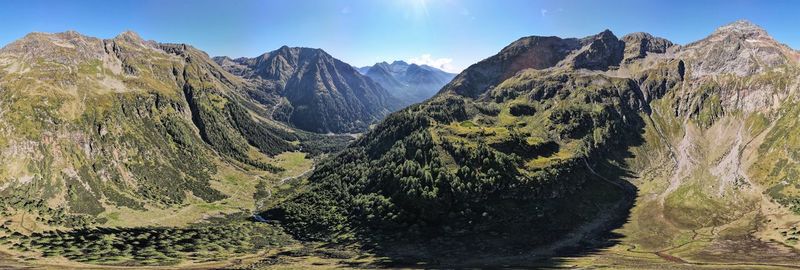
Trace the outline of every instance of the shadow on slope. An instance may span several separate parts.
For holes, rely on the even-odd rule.
[[[566,258],[588,256],[619,243],[623,235],[613,232],[629,221],[630,211],[634,206],[638,191],[634,185],[627,181],[637,176],[627,168],[626,162],[635,156],[628,148],[643,144],[643,124],[638,124],[637,132],[626,134],[621,144],[610,146],[602,153],[583,160],[585,172],[591,176],[582,187],[571,194],[558,199],[547,199],[531,201],[498,201],[493,203],[506,204],[507,215],[513,217],[482,224],[478,232],[434,232],[415,234],[397,231],[390,236],[372,231],[362,231],[356,234],[357,241],[364,251],[374,254],[381,258],[376,264],[381,267],[424,268],[454,267],[503,268],[509,267],[562,268]],[[527,213],[541,213],[537,216],[532,216]]]

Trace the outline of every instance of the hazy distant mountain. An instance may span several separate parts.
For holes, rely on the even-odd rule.
[[[366,75],[366,74],[368,71],[372,66],[365,66],[363,67],[355,67],[359,72],[360,73],[364,75]]]
[[[407,105],[423,101],[433,96],[439,91],[441,87],[448,83],[455,75],[427,65],[409,64],[403,61],[395,61],[390,64],[386,62],[378,63],[372,66],[367,66],[358,68],[359,72],[366,75],[379,84],[388,90],[390,94],[402,101],[404,105]]]
[[[400,108],[400,104],[382,87],[358,72],[355,68],[329,55],[321,49],[303,48],[292,48],[286,46],[254,58],[245,58],[231,59],[227,57],[214,57],[215,61],[228,71],[249,80],[255,87],[249,90],[249,94],[266,105],[273,106],[272,115],[274,119],[286,122],[302,129],[317,132],[326,132],[343,133],[364,131],[370,124],[381,119],[390,112]]]

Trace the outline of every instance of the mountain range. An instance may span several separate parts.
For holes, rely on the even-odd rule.
[[[125,32],[111,39],[97,39],[71,31],[56,34],[32,33],[0,49],[0,157],[4,161],[0,167],[0,204],[18,213],[29,211],[29,218],[36,217],[36,222],[22,218],[21,223],[43,224],[44,228],[110,221],[110,213],[145,213],[148,209],[180,207],[190,201],[214,204],[231,202],[233,195],[222,179],[234,175],[255,180],[259,177],[277,177],[284,171],[276,157],[284,153],[301,153],[310,157],[328,152],[347,143],[348,136],[327,136],[294,129],[269,118],[268,109],[249,97],[250,82],[225,71],[203,52],[185,44],[170,44],[144,40],[132,32]]]
[[[722,26],[701,40],[683,45],[645,33],[632,33],[619,37],[609,30],[581,38],[525,36],[454,76],[425,66],[398,61],[357,69],[317,49],[283,47],[254,58],[211,57],[190,45],[150,42],[129,31],[107,40],[74,33],[32,33],[0,49],[0,173],[0,266],[141,267],[268,269],[287,267],[310,268],[525,268],[712,269],[795,268],[800,258],[800,181],[798,177],[800,53],[772,38],[765,30],[745,20]],[[328,134],[360,132],[359,136]]]
[[[744,20],[720,27],[707,38],[682,46],[646,33],[632,33],[619,38],[608,30],[585,38],[524,37],[461,72],[433,98],[392,114],[336,157],[323,162],[309,179],[310,187],[264,214],[279,221],[297,237],[337,242],[349,239],[370,245],[378,254],[391,258],[406,258],[451,267],[471,267],[493,265],[541,266],[535,257],[579,253],[570,265],[609,265],[613,268],[657,268],[699,262],[712,268],[738,264],[784,266],[800,258],[797,225],[800,221],[795,163],[798,77],[800,53],[774,40],[761,28]]]
[[[409,64],[403,61],[395,61],[390,64],[386,62],[375,63],[375,65],[358,68],[359,72],[365,75],[385,88],[392,95],[398,99],[406,106],[426,100],[434,95],[456,75],[427,65]]]
[[[248,91],[249,95],[265,105],[273,107],[271,117],[302,129],[316,132],[355,133],[365,130],[372,123],[381,119],[390,112],[401,108],[392,95],[379,85],[363,76],[352,66],[332,57],[321,49],[301,48],[291,48],[284,46],[275,51],[269,52],[255,58],[242,58],[232,59],[225,57],[214,57],[217,63],[231,73],[246,79],[255,86]]]

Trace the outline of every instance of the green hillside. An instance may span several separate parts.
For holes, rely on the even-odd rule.
[[[798,53],[772,39],[765,31],[748,22],[741,21],[721,27],[705,39],[683,46],[640,32],[619,39],[609,31],[580,39],[529,37],[515,41],[497,54],[467,68],[432,99],[393,114],[338,155],[322,164],[309,179],[309,186],[293,198],[266,213],[298,237],[361,246],[400,265],[421,263],[437,265],[484,266],[490,265],[557,266],[561,263],[542,259],[561,254],[566,265],[609,265],[624,268],[696,263],[713,268],[736,263],[758,267],[790,265],[797,257],[797,196],[791,163]],[[767,256],[737,254],[736,249],[757,249]]]

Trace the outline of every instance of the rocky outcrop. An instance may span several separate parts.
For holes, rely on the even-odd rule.
[[[666,39],[658,37],[655,37],[647,33],[641,32],[637,32],[623,36],[622,40],[625,44],[624,57],[624,62],[630,62],[634,60],[643,58],[652,53],[657,54],[666,53],[669,48],[675,46],[672,42]]]
[[[625,48],[625,43],[621,41],[609,30],[606,30],[595,36],[585,38],[581,41],[585,44],[582,48],[578,50],[572,58],[571,63],[572,67],[578,69],[601,70],[605,70],[619,65],[623,57]]]

